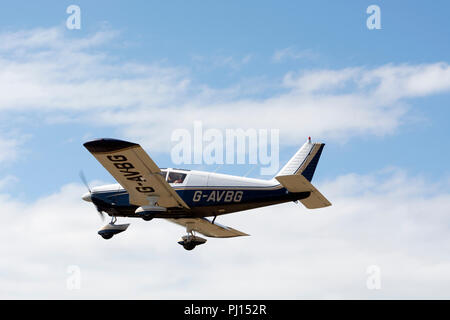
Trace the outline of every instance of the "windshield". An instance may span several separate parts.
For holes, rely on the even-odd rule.
[[[175,183],[173,184],[183,183],[186,177],[186,174],[182,173],[174,172],[169,172],[169,174],[167,180],[168,183]]]

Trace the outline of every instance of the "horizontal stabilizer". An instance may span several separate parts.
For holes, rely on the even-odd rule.
[[[276,178],[288,191],[293,193],[306,192],[310,192],[310,197],[300,200],[304,206],[310,209],[320,208],[330,206],[331,204],[306,178],[302,175],[286,175],[284,176],[277,176]]]
[[[167,219],[170,221],[180,225],[185,226],[189,230],[195,231],[200,233],[207,237],[224,238],[234,237],[241,236],[248,236],[248,234],[242,232],[235,229],[212,222],[205,218],[179,218],[175,219]]]

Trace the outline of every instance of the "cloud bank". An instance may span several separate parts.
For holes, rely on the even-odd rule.
[[[419,176],[410,177],[400,169],[389,168],[366,175],[345,174],[318,187],[333,203],[332,207],[311,211],[293,203],[244,212],[218,218],[220,222],[250,233],[250,237],[230,239],[208,239],[208,243],[188,253],[175,242],[184,232],[183,228],[162,220],[147,222],[135,219],[119,219],[119,222],[131,222],[129,229],[111,240],[103,240],[95,233],[102,225],[92,205],[79,200],[85,188],[77,184],[66,185],[57,192],[31,203],[22,203],[4,193],[0,196],[3,206],[3,220],[8,226],[0,235],[0,253],[4,258],[0,263],[0,298],[19,298],[192,299],[222,299],[371,298],[449,298],[450,262],[447,253],[450,248],[450,206],[449,181],[444,179],[437,183],[431,183]],[[366,284],[368,277],[367,268],[374,265],[381,269],[381,289],[369,290]],[[69,266],[80,267],[80,290],[68,290]]]
[[[0,109],[4,112],[30,112],[30,117],[38,115],[48,122],[76,121],[96,126],[107,126],[116,128],[118,134],[126,138],[137,140],[154,151],[168,152],[171,132],[179,128],[191,129],[193,121],[202,119],[206,128],[232,128],[280,129],[282,145],[297,145],[310,135],[318,139],[325,137],[330,140],[363,135],[381,135],[392,134],[403,124],[410,113],[408,99],[442,93],[450,91],[450,66],[445,62],[440,62],[416,65],[408,64],[395,65],[389,64],[373,68],[359,68],[288,71],[282,78],[270,84],[277,93],[266,95],[267,85],[250,85],[243,82],[227,88],[212,88],[207,85],[197,83],[194,75],[187,69],[172,67],[158,63],[131,62],[118,59],[108,49],[120,42],[120,35],[113,31],[103,31],[81,38],[72,38],[61,28],[0,33],[0,81]]]

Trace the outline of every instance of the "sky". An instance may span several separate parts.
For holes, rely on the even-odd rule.
[[[164,1],[57,1],[3,3],[0,13],[0,192],[2,220],[7,227],[1,234],[0,297],[4,299],[191,299],[313,299],[384,299],[403,298],[450,299],[450,216],[450,152],[448,147],[450,110],[450,51],[447,1],[310,1]],[[280,168],[309,137],[326,144],[312,183],[333,203],[332,207],[312,211],[291,203],[218,217],[219,222],[252,235],[234,239],[209,239],[207,244],[187,253],[176,242],[185,230],[161,219],[148,222],[122,218],[131,228],[108,242],[95,233],[103,225],[92,206],[80,199],[86,190],[78,175],[82,169],[92,186],[116,182],[81,144],[98,137],[111,137],[140,143],[160,167],[173,167],[171,136],[177,128],[191,131],[199,120],[206,129],[278,130]],[[254,164],[199,164],[184,164],[188,168],[267,179]],[[380,29],[369,29],[367,8],[376,4],[380,11]],[[72,4],[79,7],[80,29],[67,27],[73,12],[67,10]],[[380,285],[374,289],[368,285],[375,269]],[[76,289],[68,285],[75,273],[80,281]]]

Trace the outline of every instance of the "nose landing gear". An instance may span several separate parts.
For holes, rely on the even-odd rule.
[[[115,235],[124,231],[128,228],[129,224],[121,224],[117,225],[114,223],[118,220],[117,219],[116,217],[112,217],[111,222],[103,227],[97,233],[105,239],[110,239]]]

